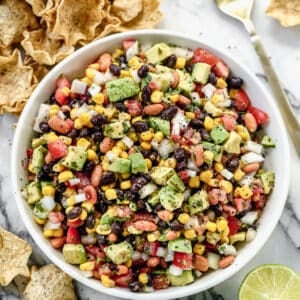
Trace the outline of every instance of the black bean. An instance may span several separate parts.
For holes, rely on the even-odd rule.
[[[77,230],[80,235],[86,235],[87,234],[85,226],[80,226],[76,228]]]
[[[103,202],[97,202],[95,206],[97,211],[98,211],[102,214],[104,214],[107,210],[108,206],[104,201],[106,200],[101,201]]]
[[[39,125],[40,130],[44,133],[46,133],[50,131],[50,127],[47,122],[41,122]]]
[[[49,104],[56,104],[57,103],[55,97],[55,96],[56,95],[52,94],[49,99]]]
[[[102,176],[100,183],[100,185],[107,185],[111,183],[115,182],[116,178],[113,172],[107,171],[109,172],[105,172]]]
[[[140,196],[136,193],[132,191],[127,191],[125,194],[125,198],[131,201],[135,201],[134,202],[138,201],[139,197]]]
[[[231,88],[237,89],[241,88],[241,87],[243,84],[243,79],[239,77],[231,77],[228,81],[228,86]]]
[[[77,134],[77,133],[76,129],[72,128],[74,129],[71,129],[67,135],[69,137],[72,139],[76,138]]]
[[[142,149],[141,151],[141,155],[142,154],[144,158],[149,158],[151,154],[151,150],[146,150]]]
[[[101,132],[102,133],[103,132],[102,127],[103,126],[92,126],[94,127],[90,128],[90,133],[92,133],[92,134],[97,132]]]
[[[63,195],[62,192],[60,192],[56,190],[54,196],[54,198],[55,202],[60,203],[61,203],[62,199],[63,199]]]
[[[182,161],[178,162],[177,161],[176,167],[177,168],[175,168],[177,172],[179,172],[185,170],[187,168],[187,164],[185,160]]]
[[[239,165],[239,158],[237,157],[231,157],[233,158],[229,158],[226,163],[226,167],[229,171],[234,172],[237,168]]]
[[[99,246],[100,246],[106,243],[106,237],[103,235],[101,235],[97,234],[96,236],[96,240]]]
[[[83,171],[87,173],[91,173],[93,170],[95,166],[95,162],[91,161],[87,161],[84,166],[83,169]]]
[[[201,120],[194,118],[196,119],[192,119],[189,124],[192,128],[196,129],[200,129],[203,125],[203,122]]]
[[[138,210],[145,209],[146,208],[144,200],[138,200],[137,202],[137,206]]]
[[[168,227],[168,223],[162,220],[159,220],[158,223],[159,228],[167,228]]]
[[[93,135],[92,133],[92,138],[93,138],[95,142],[101,142],[103,139],[103,133],[99,131],[97,133],[96,131]]]
[[[121,200],[125,199],[124,198],[124,192],[122,190],[118,189],[116,191],[118,199]]]
[[[115,272],[117,269],[117,265],[116,264],[111,262],[110,264],[109,262],[109,269],[113,272]]]
[[[185,68],[188,73],[192,73],[192,69],[193,69],[192,65],[188,64],[185,66]]]
[[[208,131],[206,129],[202,128],[199,130],[201,135],[202,139],[206,141],[209,140],[210,140],[210,135]]]
[[[127,60],[125,55],[121,55],[119,58],[119,63],[122,64],[127,64]]]
[[[67,188],[65,184],[63,183],[58,183],[55,187],[56,191],[63,193],[66,189]]]
[[[148,86],[146,86],[142,89],[141,98],[144,103],[148,103],[146,102],[150,101],[151,96],[152,92],[151,88]]]
[[[158,157],[158,152],[156,151],[152,151],[150,155],[149,154],[149,158],[152,162],[152,164],[155,160],[156,162]]]
[[[115,105],[116,109],[120,111],[121,112],[128,112],[128,110],[124,103],[120,102],[117,102]]]
[[[105,193],[99,189],[97,192],[97,200],[100,202],[104,202],[106,200]]]
[[[111,64],[109,68],[111,73],[115,76],[120,76],[121,72],[121,68],[117,65],[115,64]]]
[[[50,164],[46,164],[42,166],[42,170],[44,173],[48,173],[48,174],[52,172],[52,170],[53,164],[49,163]]]
[[[79,137],[85,137],[89,135],[89,131],[88,128],[82,128],[79,132]]]
[[[148,65],[145,64],[141,66],[138,70],[138,75],[140,78],[144,78],[146,77],[149,70],[149,69]]]
[[[135,193],[137,193],[143,186],[149,182],[149,180],[142,175],[137,177],[136,177],[132,179],[132,184],[131,191]]]
[[[133,292],[140,292],[142,288],[142,284],[140,282],[136,281],[135,282],[129,283],[129,289]]]
[[[81,212],[82,212],[82,208],[78,206],[77,206],[73,208],[67,213],[67,218],[72,220],[73,219],[74,219],[80,216]]]
[[[164,208],[160,203],[158,204],[154,207],[154,210],[156,213],[161,210],[164,210]]]
[[[118,235],[121,234],[123,229],[122,230],[122,225],[118,222],[113,222],[111,225],[111,231],[116,234]]]
[[[136,131],[136,132],[140,133],[148,130],[149,128],[149,126],[147,122],[140,121],[136,121],[133,125]]]
[[[189,155],[189,154],[185,149],[181,148],[177,148],[174,153],[174,158],[178,161],[176,162],[180,162],[187,158]]]
[[[52,180],[52,179],[49,173],[44,171],[43,170],[43,169],[38,173],[37,178],[39,181],[48,181]]]
[[[174,222],[171,222],[170,226],[171,230],[178,231],[182,230],[184,229],[184,225],[180,223],[176,220],[172,221]]]
[[[86,227],[90,229],[93,229],[95,225],[96,221],[93,215],[89,215],[86,220]]]
[[[178,109],[175,105],[171,105],[169,106],[165,109],[162,111],[161,116],[162,119],[170,120],[174,118],[178,110]]]
[[[165,63],[167,67],[172,68],[176,65],[176,62],[177,58],[175,54],[173,54],[167,58],[166,63]]]
[[[105,123],[107,119],[106,120],[106,116],[102,115],[94,115],[91,120],[91,123],[96,126],[101,126]]]
[[[214,85],[217,83],[217,79],[215,73],[211,72],[209,76],[208,82]]]

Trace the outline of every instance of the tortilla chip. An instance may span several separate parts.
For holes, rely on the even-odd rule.
[[[25,290],[23,295],[25,300],[39,299],[48,300],[72,300],[76,299],[75,293],[73,287],[71,278],[54,265],[47,265],[39,269],[35,267],[32,267],[31,278]]]
[[[36,18],[31,9],[31,7],[22,0],[4,0],[0,2],[0,45],[4,46],[8,46],[16,42],[20,42],[22,39],[22,34],[24,30],[30,30],[34,29],[38,27],[38,23]]]
[[[0,45],[0,56],[10,56],[13,50],[12,50],[13,48],[9,46],[7,47],[1,47]]]
[[[49,37],[53,39],[64,39],[67,45],[75,45],[78,41],[83,40],[83,41],[90,40],[95,36],[95,32],[96,28],[101,22],[104,16],[103,8],[105,3],[105,0],[62,0],[57,8],[56,14],[56,18],[55,23],[53,29],[50,29]]]
[[[125,0],[115,0],[112,5],[112,13],[118,17],[124,22],[128,22],[135,18],[142,10],[142,0],[129,0],[131,1]]]
[[[17,288],[20,293],[20,294],[24,294],[23,293],[29,281],[29,277],[21,276],[23,275],[19,275],[15,277],[13,281],[14,284]]]
[[[33,60],[33,58],[29,56],[26,56],[24,60],[24,65],[29,66],[33,69],[33,74],[37,82],[41,81],[49,71],[49,69],[44,65],[40,64]]]
[[[62,40],[52,40],[48,38],[46,31],[42,29],[38,29],[38,30],[30,32],[26,31],[23,34],[25,39],[21,43],[27,55],[29,55],[37,62],[41,64],[52,65],[60,61],[67,56],[74,52],[74,47],[65,45]]]
[[[17,275],[30,276],[29,270],[27,266],[28,259],[32,251],[31,246],[25,241],[21,239],[15,235],[7,231],[0,227],[0,237],[1,241],[0,246],[0,285],[7,286]]]
[[[15,50],[12,55],[8,57],[0,56],[0,114],[6,112],[11,112],[16,113],[21,112],[27,100],[30,96],[34,88],[33,83],[34,83],[33,70],[30,66],[24,66],[21,57],[19,50]]]
[[[55,1],[51,0],[25,0],[26,2],[32,6],[33,13],[37,16],[41,16],[40,17],[52,8],[54,7]]]
[[[120,26],[119,31],[124,31],[136,29],[141,29],[152,28],[156,26],[158,22],[162,19],[163,14],[159,11],[160,1],[161,0],[142,0],[142,4],[143,8],[141,13],[135,18],[131,21],[123,24]]]
[[[300,23],[300,4],[299,0],[272,0],[270,4],[267,8],[266,13],[267,15],[277,19],[280,21],[281,25],[286,27],[291,26],[299,25]]]

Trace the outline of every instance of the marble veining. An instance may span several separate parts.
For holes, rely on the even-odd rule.
[[[213,0],[192,0],[188,1],[170,0],[162,0],[162,6],[165,16],[159,27],[192,35],[220,49],[224,49],[243,63],[262,80],[263,84],[267,85],[266,79],[246,33],[241,24],[227,17],[217,10]],[[239,286],[243,278],[251,269],[260,264],[267,263],[280,263],[285,264],[300,272],[300,189],[297,190],[297,180],[300,168],[300,163],[292,148],[291,153],[292,161],[291,186],[288,201],[279,223],[269,240],[256,257],[236,275],[215,287],[196,296],[185,297],[184,300],[231,300],[236,299]],[[256,0],[253,12],[253,19],[257,29],[263,40],[276,70],[280,76],[292,105],[300,118],[300,87],[298,83],[300,76],[300,42],[299,38],[300,26],[292,28],[283,28],[274,20],[265,16],[264,11],[270,0]],[[10,182],[10,157],[11,145],[14,132],[13,125],[17,120],[12,116],[0,116],[0,225],[28,241],[33,247],[33,252],[30,263],[41,265],[49,262],[45,255],[39,249],[26,230],[17,211]],[[117,298],[95,292],[95,291],[76,282],[75,284],[79,300],[106,300]],[[5,288],[0,288],[0,300],[10,300],[21,299],[16,287],[13,283]]]

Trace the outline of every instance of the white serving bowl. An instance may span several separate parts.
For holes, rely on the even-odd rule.
[[[254,74],[250,72],[234,58],[215,48],[188,36],[161,30],[142,30],[113,35],[94,42],[80,49],[65,59],[50,71],[37,87],[26,105],[17,125],[12,151],[11,169],[13,189],[18,209],[25,225],[36,243],[50,260],[76,280],[97,291],[118,297],[132,299],[168,299],[177,298],[200,292],[219,284],[236,273],[254,257],[263,246],[271,234],[280,218],[287,197],[289,180],[289,149],[286,130],[279,112],[272,98]],[[63,73],[71,78],[81,74],[87,65],[93,61],[104,51],[112,50],[121,45],[122,39],[132,37],[144,42],[166,42],[193,49],[203,47],[215,54],[226,62],[230,67],[232,72],[244,79],[246,89],[253,104],[268,112],[271,121],[266,128],[266,132],[276,140],[277,146],[275,150],[271,150],[267,156],[265,163],[268,169],[275,171],[276,175],[275,187],[270,197],[259,222],[256,239],[241,248],[233,264],[227,268],[208,273],[190,285],[179,287],[174,287],[149,293],[132,293],[129,289],[119,288],[108,289],[102,286],[99,280],[87,278],[82,274],[78,267],[68,264],[60,251],[53,249],[48,240],[43,236],[41,228],[34,221],[31,209],[22,196],[20,191],[27,182],[27,173],[23,166],[22,162],[26,157],[26,150],[29,145],[33,133],[32,129],[34,120],[39,108],[40,104],[47,100],[54,90],[56,79]]]

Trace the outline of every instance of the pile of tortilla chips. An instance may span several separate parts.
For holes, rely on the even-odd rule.
[[[161,20],[162,14],[159,10],[160,0],[28,0],[1,0],[0,5],[0,114],[7,112],[20,113],[37,84],[53,65],[72,53],[79,47],[101,38],[111,33],[137,29],[152,28]]]
[[[23,300],[32,300],[36,299],[51,300],[75,300],[76,298],[71,278],[54,265],[47,265],[40,268],[33,266],[30,271],[28,267],[28,260],[32,250],[31,246],[25,241],[0,227],[0,286],[7,286],[13,279],[15,284],[23,295]]]
[[[266,14],[279,20],[282,26],[286,26],[284,27],[299,25],[300,23],[300,1],[298,0],[271,0],[271,4],[267,7]]]

